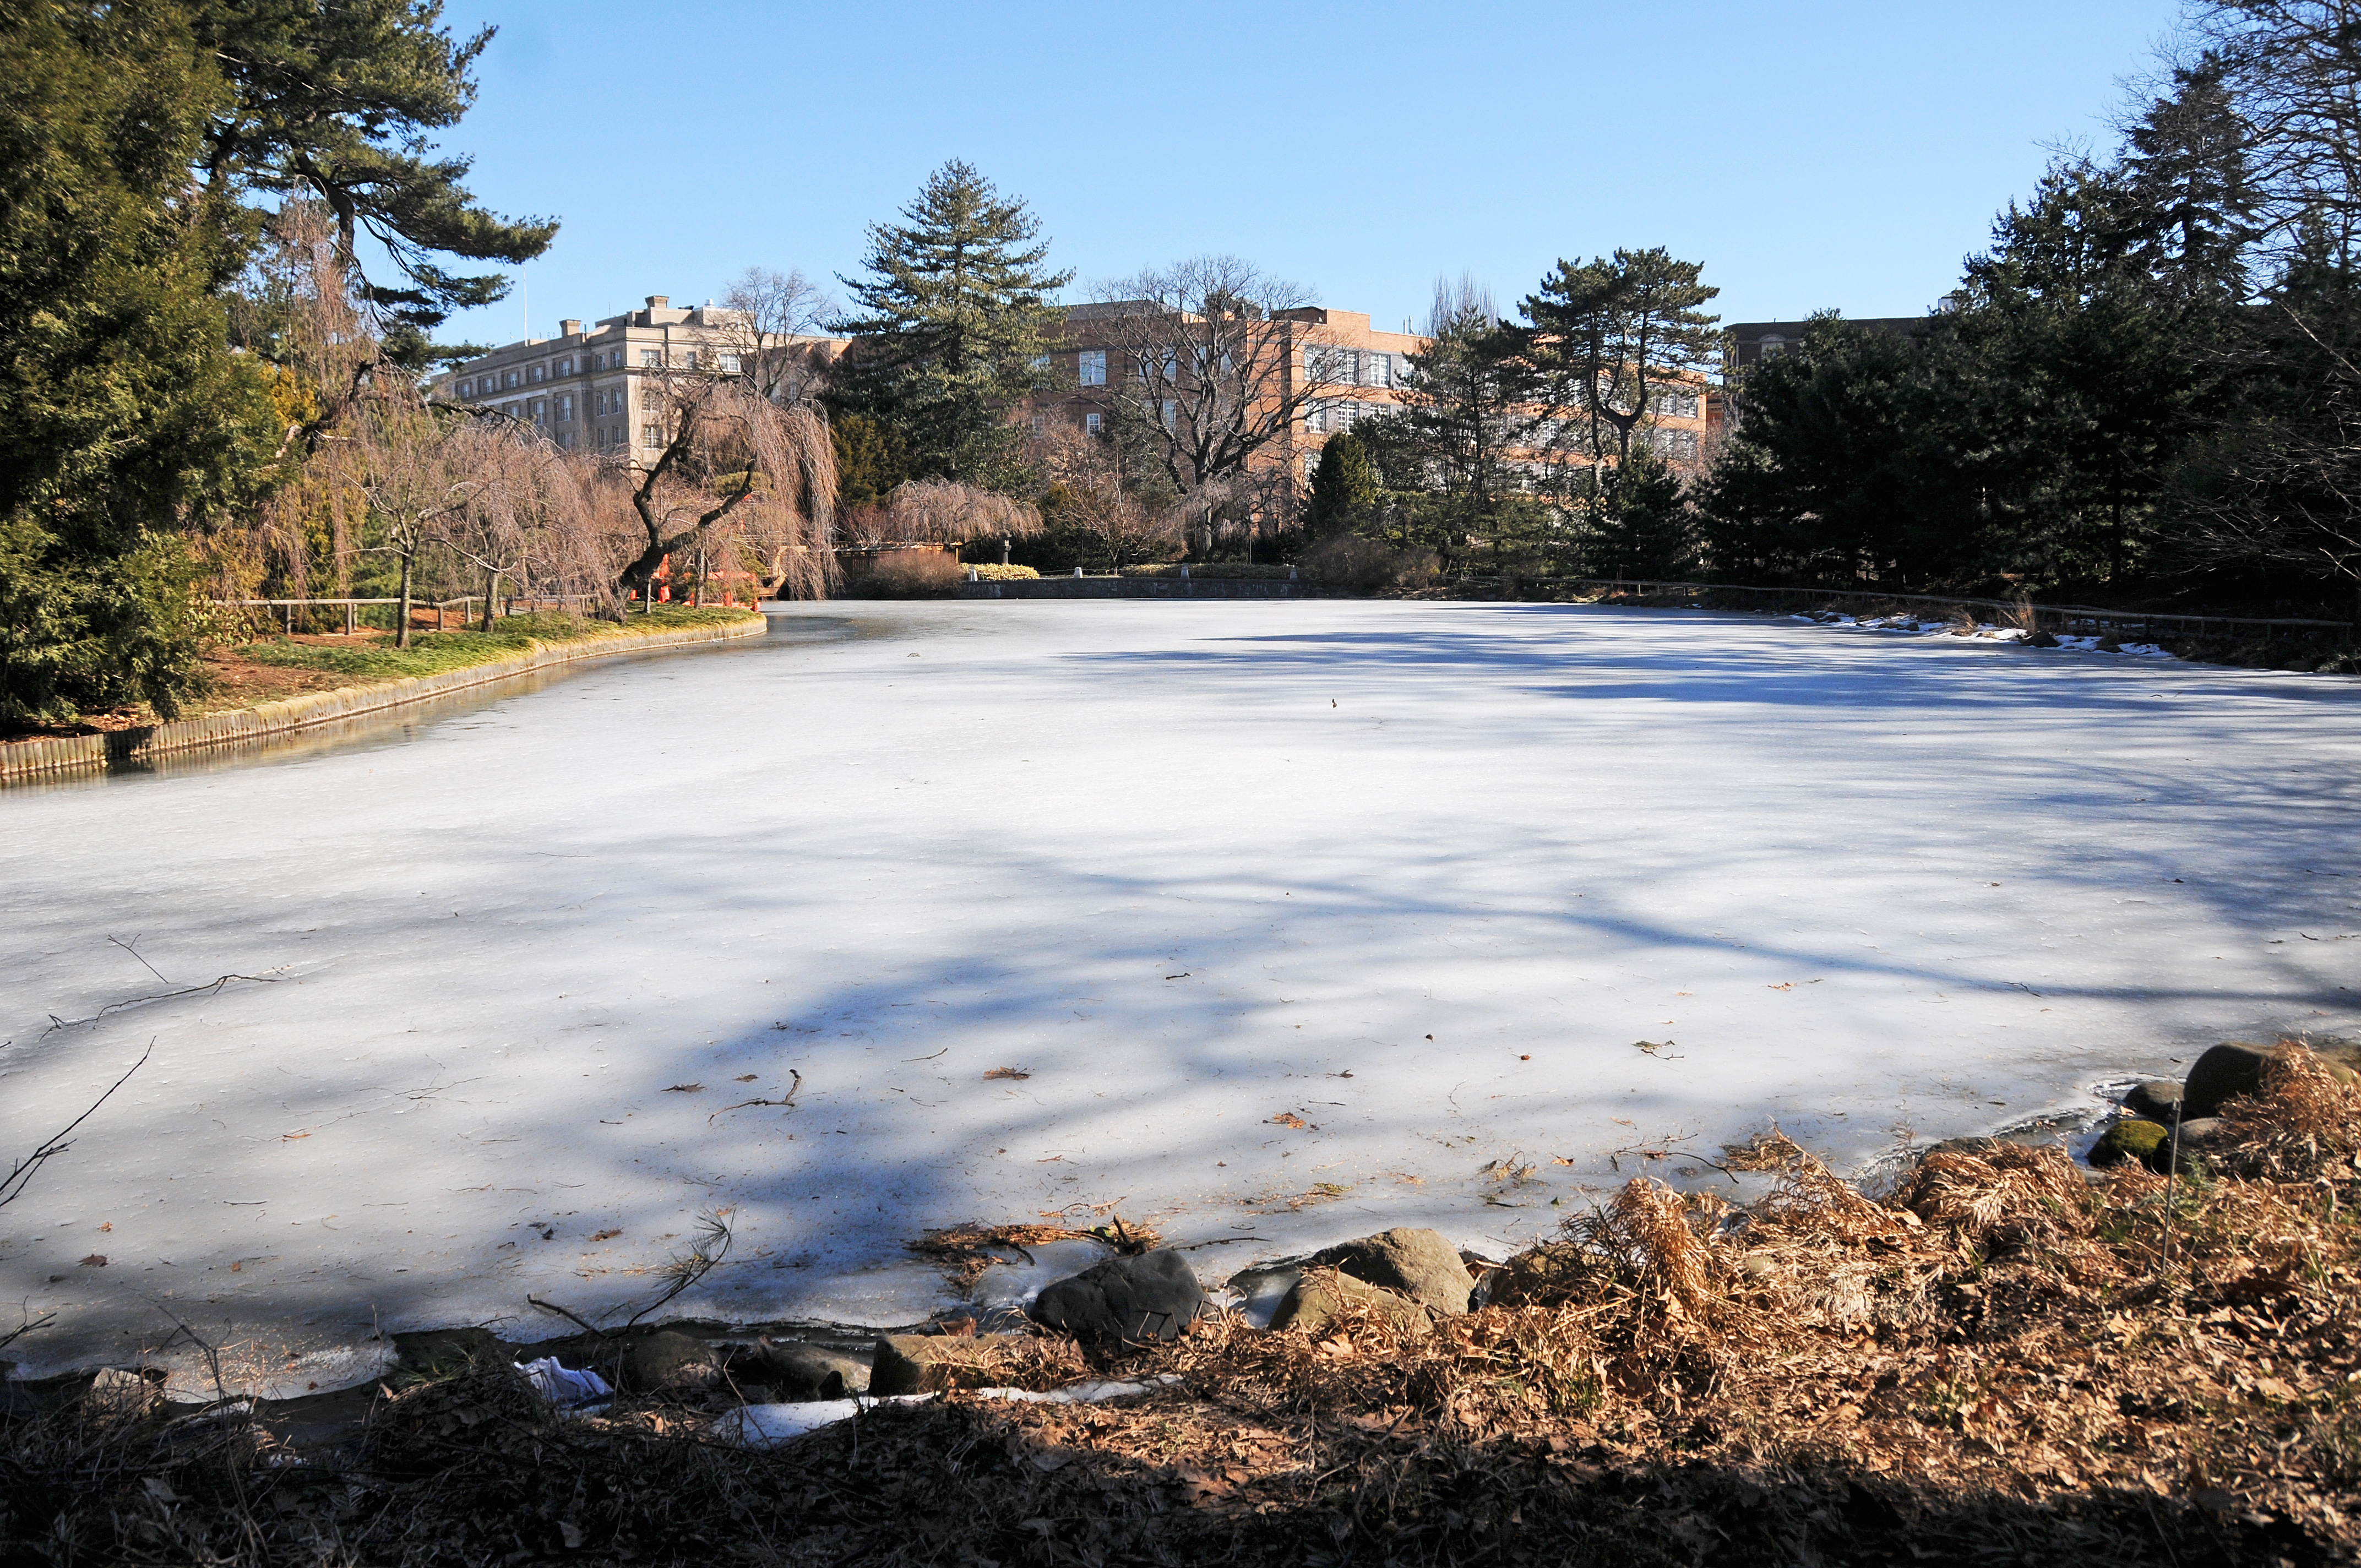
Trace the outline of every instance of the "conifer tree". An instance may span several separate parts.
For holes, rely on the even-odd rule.
[[[1348,431],[1330,437],[1323,448],[1311,483],[1308,524],[1312,535],[1322,536],[1352,532],[1365,524],[1374,514],[1381,498],[1378,478],[1364,444]]]
[[[1005,198],[972,165],[954,159],[934,172],[900,223],[872,225],[863,279],[843,279],[859,310],[832,326],[857,340],[840,363],[830,399],[840,411],[870,415],[888,424],[914,476],[954,478],[987,488],[1014,489],[1025,480],[1021,437],[1008,419],[1020,399],[1049,383],[1042,358],[1057,313],[1047,297],[1071,280],[1072,273],[1049,270],[1038,222],[1021,199]]]

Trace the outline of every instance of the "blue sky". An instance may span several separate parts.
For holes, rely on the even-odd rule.
[[[825,283],[858,269],[867,224],[890,217],[946,158],[963,158],[1030,203],[1079,286],[1200,252],[1233,252],[1389,327],[1422,315],[1436,275],[1471,272],[1510,306],[1557,259],[1658,244],[1705,264],[1725,320],[1790,318],[1829,306],[1858,316],[1919,313],[1949,288],[2005,202],[2028,191],[2058,145],[2108,146],[2126,95],[2152,78],[2180,9],[2174,0],[1816,0],[1788,4],[1196,5],[711,4],[670,7],[574,0],[566,4],[453,4],[451,24],[500,27],[480,64],[481,100],[445,144],[476,158],[475,190],[498,210],[559,216],[565,227],[527,279],[533,334],[622,310],[651,291],[699,302],[749,265],[799,269]],[[502,343],[523,334],[527,302],[516,296],[452,323],[445,335]]]

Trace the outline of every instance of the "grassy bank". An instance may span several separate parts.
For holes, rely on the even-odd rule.
[[[544,612],[498,619],[491,631],[453,630],[413,634],[409,648],[395,648],[390,636],[340,638],[272,639],[237,645],[229,651],[237,658],[273,667],[330,673],[357,683],[424,677],[489,663],[528,652],[536,643],[559,643],[732,623],[754,617],[758,612],[741,609],[666,606],[647,614],[632,614],[623,625],[562,612]]]

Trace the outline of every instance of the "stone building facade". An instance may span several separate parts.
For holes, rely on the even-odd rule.
[[[667,438],[662,386],[665,376],[682,371],[735,371],[751,338],[742,314],[721,306],[672,307],[665,295],[651,295],[641,309],[586,324],[578,319],[564,320],[558,337],[513,342],[432,379],[428,394],[439,400],[489,407],[537,427],[560,447],[593,451],[632,463],[654,456]],[[831,356],[845,345],[840,339],[798,338],[793,347],[821,346]]]

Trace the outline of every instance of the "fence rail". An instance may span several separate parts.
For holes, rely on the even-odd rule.
[[[399,598],[248,598],[209,601],[222,607],[267,608],[281,611],[289,634],[292,634],[295,609],[315,607],[343,607],[347,635],[355,632],[357,606],[399,606]],[[533,612],[537,608],[597,603],[596,595],[533,595],[501,596],[502,616]],[[463,628],[474,613],[471,607],[483,602],[483,596],[467,596],[437,601],[412,598],[412,611],[434,610],[436,630],[445,630],[445,612],[456,606],[461,611],[460,620]]]
[[[2351,641],[2356,629],[2353,622],[2316,619],[2238,617],[2115,609],[2090,606],[2041,604],[2031,601],[1897,593],[1868,588],[1768,587],[1645,579],[1538,577],[1522,580],[1532,585],[1564,586],[1646,597],[1664,595],[1739,595],[1770,599],[1775,603],[1822,606],[1846,601],[1867,607],[1922,605],[1942,609],[1990,610],[1994,618],[2038,630],[2080,632],[2175,631],[2190,635],[2257,635],[2267,642],[2278,635],[2314,637],[2333,634],[2338,642]]]

